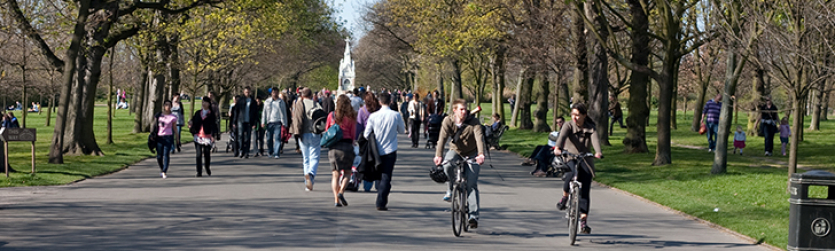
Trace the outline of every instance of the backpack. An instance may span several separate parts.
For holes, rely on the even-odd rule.
[[[311,127],[310,129],[312,133],[317,134],[321,134],[325,132],[326,128],[327,118],[328,114],[314,101],[314,107],[309,110],[305,109],[307,117],[311,123]],[[304,108],[304,101],[301,102]]]

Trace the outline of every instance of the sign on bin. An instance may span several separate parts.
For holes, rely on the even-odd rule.
[[[36,141],[36,129],[32,128],[0,128],[0,141],[6,142],[19,141]]]

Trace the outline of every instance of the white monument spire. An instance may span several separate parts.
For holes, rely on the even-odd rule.
[[[351,57],[350,40],[347,38],[345,39],[346,45],[343,59],[341,59],[339,69],[339,81],[338,90],[340,93],[344,91],[353,91],[355,84],[354,82],[355,78],[355,71],[354,62]]]

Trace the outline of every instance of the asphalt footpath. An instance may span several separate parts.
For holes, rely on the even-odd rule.
[[[162,179],[155,159],[147,159],[120,172],[63,186],[6,188],[0,190],[0,250],[432,250],[663,250],[772,250],[767,247],[712,227],[622,192],[596,185],[592,187],[589,223],[593,233],[579,236],[577,245],[570,247],[564,213],[554,209],[560,194],[562,182],[554,178],[536,178],[529,175],[531,167],[518,165],[523,160],[512,152],[492,151],[492,158],[481,169],[479,188],[481,192],[481,219],[477,228],[456,237],[452,234],[450,204],[442,201],[446,186],[434,182],[427,176],[435,151],[423,148],[414,149],[405,135],[400,135],[398,157],[394,173],[388,211],[376,211],[375,204],[376,190],[345,193],[349,206],[336,209],[330,184],[332,168],[323,149],[313,191],[305,192],[301,155],[293,151],[295,145],[288,145],[280,159],[262,157],[236,158],[224,151],[225,140],[218,143],[221,152],[212,154],[212,176],[196,177],[194,145],[184,145],[183,152],[172,155],[168,179]]]

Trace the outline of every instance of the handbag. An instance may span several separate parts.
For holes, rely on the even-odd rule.
[[[707,131],[706,124],[702,123],[698,132],[699,132],[700,135],[702,135],[706,133]]]
[[[289,132],[289,131],[288,127],[282,125],[281,128],[281,140],[283,143],[287,143],[291,137],[292,136]]]
[[[333,124],[324,132],[321,139],[320,140],[320,146],[329,148],[339,141],[343,138],[343,134],[342,130],[338,124]],[[331,113],[331,116],[333,116],[333,113]]]

